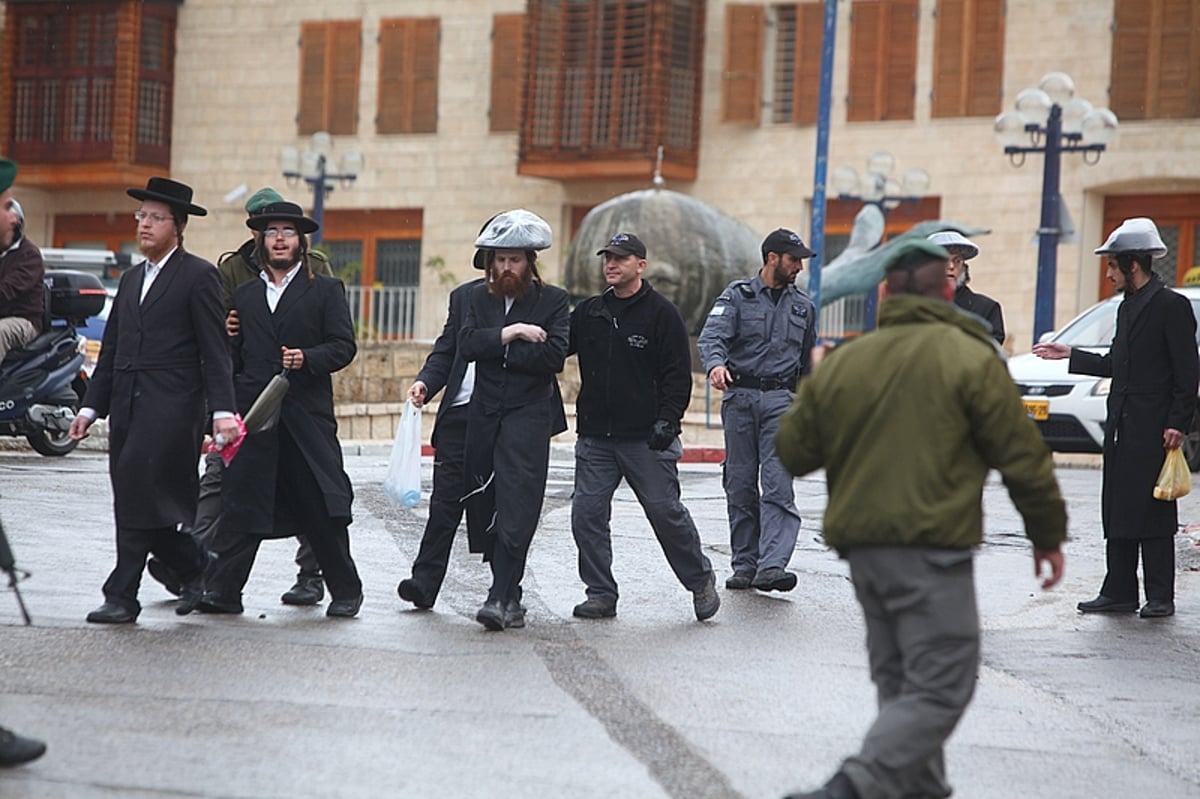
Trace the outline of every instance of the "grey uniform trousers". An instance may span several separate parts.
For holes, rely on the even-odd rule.
[[[944,773],[943,746],[967,708],[975,688],[980,652],[980,633],[974,586],[972,551],[921,547],[880,546],[848,548],[844,554],[850,565],[852,581],[865,618],[870,669],[876,687],[879,712],[864,739],[860,753],[845,760],[840,770],[852,781],[861,799],[886,799],[914,797],[941,799],[952,794]]]
[[[760,572],[769,568],[786,568],[795,548],[801,521],[794,499],[793,478],[777,457],[774,443],[780,419],[791,405],[793,394],[784,390],[762,391],[757,389],[735,388],[726,393],[721,408],[725,442],[725,459],[723,465],[723,485],[726,493],[732,555],[731,564],[735,572]]]
[[[653,452],[641,438],[620,440],[582,437],[576,441],[575,479],[572,512],[572,529],[579,553],[579,572],[589,598],[616,603],[619,589],[612,573],[611,510],[613,495],[623,476],[637,497],[670,566],[681,584],[691,592],[703,588],[712,572],[711,562],[702,552],[698,531],[688,511],[681,502],[677,463],[683,452],[678,437],[667,450]]]

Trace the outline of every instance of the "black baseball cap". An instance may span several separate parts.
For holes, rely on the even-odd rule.
[[[771,232],[764,240],[761,247],[764,263],[769,253],[787,253],[796,258],[809,258],[817,254],[807,247],[799,235],[787,229],[780,228]]]
[[[635,255],[641,259],[646,259],[646,248],[644,244],[637,236],[627,233],[619,233],[611,238],[606,246],[597,251],[597,256],[607,253],[620,256]]]

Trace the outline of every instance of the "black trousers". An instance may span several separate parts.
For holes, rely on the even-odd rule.
[[[1173,602],[1175,578],[1175,542],[1172,536],[1137,539],[1106,538],[1106,554],[1107,572],[1100,593],[1110,599],[1122,602],[1137,602],[1139,598],[1137,571],[1138,559],[1140,550],[1146,599]]]
[[[192,535],[203,550],[211,550],[213,541],[219,529],[222,509],[221,486],[224,469],[224,464],[219,453],[210,453],[205,456],[205,471],[200,480],[196,519],[193,524],[185,529]],[[298,536],[299,544],[295,557],[300,577],[320,577],[320,567],[311,548],[303,536]]]
[[[142,574],[148,556],[152,554],[171,568],[185,584],[199,578],[204,565],[204,553],[189,534],[172,527],[146,529],[118,527],[116,531],[117,563],[102,588],[107,602],[119,605],[134,612],[141,611],[137,597]]]
[[[464,460],[468,413],[468,404],[447,409],[437,423],[436,435],[437,439],[429,513],[417,556],[412,565],[412,578],[431,602],[435,599],[445,578],[453,540],[462,519],[464,508],[460,501],[464,492]]]
[[[299,532],[309,541],[333,600],[354,599],[362,594],[362,584],[349,550],[348,519],[331,517],[326,507],[323,494],[302,453],[284,427],[279,432],[279,445],[275,504],[293,510],[292,515],[298,520]],[[212,550],[216,557],[204,571],[205,590],[227,601],[238,600],[248,579],[262,538],[253,532],[224,530],[223,526],[212,539]]]

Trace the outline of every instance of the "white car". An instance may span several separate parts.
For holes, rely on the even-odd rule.
[[[1068,360],[1044,360],[1030,353],[1010,358],[1009,371],[1020,390],[1028,413],[1037,424],[1050,449],[1060,452],[1102,452],[1106,414],[1106,403],[1111,379],[1068,373]],[[1122,298],[1115,296],[1091,307],[1060,329],[1048,335],[1045,339],[1103,354],[1108,352],[1115,332],[1117,308]],[[1200,471],[1200,413],[1196,413],[1190,433],[1184,443],[1184,452],[1192,472]],[[1194,313],[1200,320],[1200,287],[1183,287],[1173,289],[1189,299]]]

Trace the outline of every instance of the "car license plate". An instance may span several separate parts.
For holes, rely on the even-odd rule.
[[[1028,416],[1035,421],[1044,421],[1048,419],[1049,404],[1049,400],[1036,400],[1024,399],[1023,403]]]

